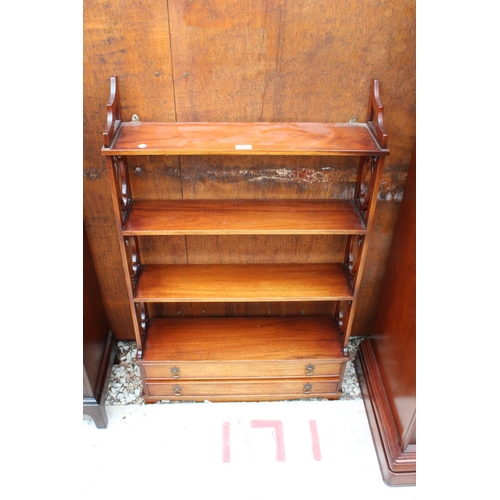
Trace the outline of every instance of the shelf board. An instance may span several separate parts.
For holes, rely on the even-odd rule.
[[[270,201],[254,200],[179,200],[175,201],[157,200],[135,200],[123,230],[123,235],[166,235],[251,234],[363,234],[367,231],[352,200],[274,200]]]
[[[197,265],[143,265],[134,298],[135,302],[237,302],[260,301],[311,301],[352,300],[353,296],[351,288],[347,281],[342,264],[247,264]]]
[[[279,361],[307,359],[344,359],[341,342],[332,317],[321,317],[295,317],[197,318],[155,318],[150,321],[142,362],[147,363],[164,363],[169,360],[202,362],[225,361],[257,361],[268,360]]]
[[[358,156],[367,155],[386,156],[390,151],[381,148],[365,123],[326,123],[254,122],[122,122],[110,147],[102,147],[102,155],[329,155]]]

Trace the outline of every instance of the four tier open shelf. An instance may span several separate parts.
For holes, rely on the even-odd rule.
[[[137,361],[140,367],[145,401],[151,403],[159,400],[224,401],[252,401],[312,398],[338,399],[341,394],[342,380],[349,353],[348,346],[373,218],[384,158],[389,154],[378,81],[373,80],[366,123],[274,123],[264,122],[188,123],[124,122],[121,117],[118,82],[113,76],[102,150],[107,159],[122,257],[137,345]],[[322,155],[359,157],[358,179],[352,199],[228,200],[175,200],[133,199],[127,156],[173,155]],[[344,235],[346,239],[344,258],[339,262],[316,264],[141,264],[141,237],[180,235]],[[326,301],[332,304],[332,314],[320,316],[225,317],[149,317],[149,303],[274,302],[286,303],[291,301]]]

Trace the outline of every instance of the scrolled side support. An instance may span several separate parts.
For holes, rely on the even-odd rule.
[[[388,141],[388,135],[385,129],[384,122],[384,107],[381,102],[380,95],[380,87],[379,80],[373,79],[372,84],[368,108],[367,125],[373,135],[376,139],[381,149],[387,149]]]
[[[110,82],[110,97],[107,106],[107,122],[105,130],[103,133],[103,142],[104,148],[110,148],[122,123],[121,116],[120,99],[118,81],[117,77],[111,77]]]

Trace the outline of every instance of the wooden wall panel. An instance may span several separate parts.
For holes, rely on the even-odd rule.
[[[106,107],[109,97],[109,78],[117,75],[119,79],[124,120],[129,120],[134,112],[143,120],[175,120],[175,113],[171,69],[168,16],[167,3],[160,1],[144,2],[137,0],[84,0],[84,82],[84,107],[83,111],[84,127],[84,178],[83,182],[84,204],[84,220],[111,328],[118,339],[133,339],[134,337],[125,287],[125,281],[120,257],[105,160],[100,153],[102,145],[102,133],[106,124]],[[147,180],[152,187],[165,195],[180,197],[180,183],[177,159],[169,159],[160,165],[156,164],[146,167],[141,164],[131,166],[135,191],[148,190],[143,181]],[[142,168],[142,173],[136,173],[136,167]]]
[[[391,154],[385,164],[376,219],[376,230],[369,247],[368,263],[363,280],[353,335],[364,335],[369,331],[415,137],[415,0],[374,0],[368,3],[345,0],[238,0],[136,1],[85,0],[84,111],[85,126],[84,217],[93,251],[110,322],[118,338],[132,338],[123,274],[119,257],[104,163],[99,153],[111,74],[119,77],[125,121],[135,112],[143,120],[211,121],[250,120],[347,121],[352,117],[364,122],[371,79],[380,79]],[[357,161],[326,158],[163,157],[131,160],[130,170],[133,193],[140,198],[154,192],[158,198],[336,198],[353,190]],[[198,238],[179,238],[166,242],[145,241],[145,254],[148,259],[197,262],[208,258],[232,260],[231,250],[224,251],[220,239],[210,238],[202,246]],[[312,243],[274,241],[286,256]],[[308,259],[326,258],[330,250],[322,243]],[[233,248],[245,249],[245,238],[235,236]],[[237,314],[248,314],[239,305],[231,310]],[[229,311],[227,304],[219,310]],[[306,311],[312,314],[316,305]],[[259,258],[252,249],[252,258]]]
[[[345,0],[308,0],[300,2],[289,0],[193,0],[184,2],[169,2],[170,11],[173,70],[178,121],[293,121],[344,122],[355,116],[360,122],[365,120],[368,90],[372,78],[379,78],[384,103],[387,109],[386,125],[390,135],[391,156],[388,165],[408,164],[414,140],[415,96],[415,2],[396,0],[357,2]]]
[[[228,156],[224,157],[213,156],[209,157],[181,157],[183,197],[187,199],[208,199],[215,198],[238,199],[268,199],[291,198],[296,199],[341,198],[353,195],[359,162],[358,158],[344,158],[297,156],[293,157],[267,156]]]
[[[332,302],[322,302],[318,301],[313,303],[295,302],[290,302],[282,303],[278,302],[258,303],[202,303],[200,302],[192,303],[148,304],[148,311],[151,317],[194,317],[255,316],[295,316],[308,315],[313,316],[332,315],[334,310]]]

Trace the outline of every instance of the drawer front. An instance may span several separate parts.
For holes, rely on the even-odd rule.
[[[177,382],[146,382],[146,388],[149,396],[160,397],[167,399],[182,399],[189,400],[219,398],[223,400],[228,399],[243,400],[247,397],[260,397],[264,399],[270,396],[301,398],[306,397],[325,397],[338,393],[339,379],[302,378],[300,379],[276,380],[243,380],[199,382],[195,381]]]
[[[142,363],[145,379],[201,379],[248,378],[299,377],[319,376],[328,377],[339,377],[345,366],[346,361],[326,360],[307,360],[297,361],[288,361],[244,362],[198,362],[194,363],[184,362],[174,362],[158,364],[150,364]]]

